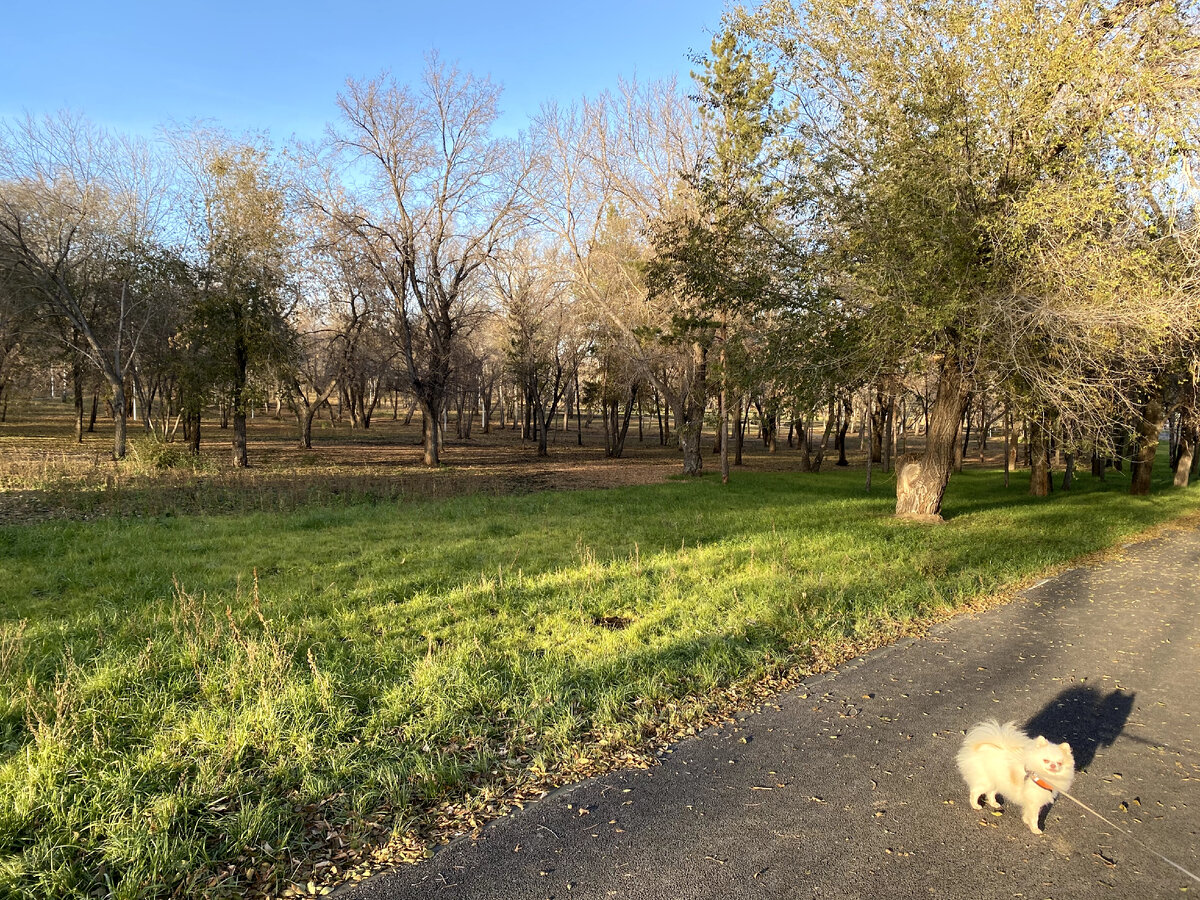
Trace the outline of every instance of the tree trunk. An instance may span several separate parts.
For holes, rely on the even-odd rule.
[[[869,427],[871,455],[871,462],[882,465],[885,471],[890,469],[891,445],[892,441],[891,426],[895,402],[895,395],[884,391],[882,386],[875,391],[873,411],[871,414],[874,418]]]
[[[884,434],[882,451],[883,455],[882,463],[884,472],[890,472],[892,468],[892,463],[895,453],[895,425],[896,397],[894,393],[889,393],[886,399],[886,406],[883,418]]]
[[[1030,495],[1040,497],[1049,496],[1053,488],[1050,461],[1049,435],[1044,415],[1040,421],[1032,421],[1029,434],[1030,456]]]
[[[122,459],[126,456],[127,442],[127,414],[126,401],[123,386],[119,380],[112,384],[113,393],[114,441],[114,449],[113,453],[114,459]]]
[[[725,330],[723,326],[721,337],[722,341],[721,350],[721,383],[718,401],[719,415],[720,468],[722,483],[726,484],[729,480],[730,461],[729,457],[728,398],[728,381],[726,369]]]
[[[1014,470],[1018,467],[1019,454],[1020,434],[1016,418],[1009,413],[1009,418],[1006,437],[1007,445],[1007,464],[1009,470]]]
[[[75,435],[77,443],[82,443],[84,431],[83,365],[78,353],[73,356],[72,367],[72,376],[74,400],[75,422]]]
[[[576,364],[573,374],[576,418],[576,426],[577,446],[582,447],[583,445],[582,433],[583,419],[583,412],[581,406],[582,396],[580,390],[578,371],[578,364]]]
[[[638,386],[635,382],[630,389],[630,393],[621,427],[617,430],[614,451],[616,457],[621,457],[628,432],[631,416],[635,401],[638,396]]]
[[[873,449],[875,445],[875,438],[879,432],[875,418],[875,410],[871,409],[874,404],[871,396],[868,392],[867,397],[868,407],[865,419],[865,424],[868,431],[868,439],[871,449],[867,454],[866,465],[866,475],[865,490],[869,493],[872,486],[873,462]]]
[[[943,360],[939,375],[937,397],[929,411],[926,447],[923,454],[902,456],[897,465],[897,498],[896,513],[897,517],[942,522],[941,505],[950,476],[956,448],[959,426],[966,400],[965,379],[957,361],[951,357]]]
[[[1012,468],[1013,450],[1010,442],[1012,434],[1012,419],[1010,411],[1006,404],[1004,415],[1004,488],[1010,487],[1010,476]]]
[[[243,468],[248,467],[247,424],[247,414],[243,411],[235,410],[232,417],[233,432],[232,433],[233,463],[234,467]]]
[[[607,458],[613,458],[615,445],[615,432],[616,414],[612,411],[616,406],[606,399],[601,399],[601,418],[604,438],[605,454]]]
[[[700,476],[702,472],[701,429],[696,423],[686,423],[679,431],[679,442],[683,457],[683,474],[694,477]]]
[[[656,388],[653,393],[655,414],[657,419],[659,434],[659,442],[660,446],[666,446],[666,437],[663,418],[663,411],[661,399]]]
[[[965,428],[965,433],[960,444],[956,442],[954,460],[954,472],[961,473],[963,469],[967,447],[969,443],[972,425],[971,406],[972,408],[972,396],[968,394],[964,412]],[[961,425],[960,421],[960,430],[962,430]]]
[[[853,411],[850,399],[846,396],[841,403],[841,419],[835,442],[835,448],[839,454],[836,466],[845,467],[849,465],[846,454],[846,437],[851,424]]]
[[[1130,490],[1131,495],[1146,495],[1150,494],[1152,468],[1158,448],[1159,432],[1163,417],[1163,408],[1159,398],[1155,397],[1147,401],[1143,408],[1137,424],[1136,448]]]
[[[1180,420],[1178,436],[1178,449],[1174,472],[1174,485],[1178,487],[1188,487],[1191,469],[1200,430],[1197,426],[1196,416],[1192,408],[1186,406],[1182,411]]]
[[[809,429],[810,425],[809,420],[809,416],[805,415],[801,420],[799,424],[797,438],[797,445],[799,453],[799,457],[800,471],[805,472],[811,471],[812,467],[812,459]]]
[[[811,470],[815,473],[819,471],[822,464],[831,434],[835,430],[836,404],[836,400],[831,400],[828,409],[828,415],[824,429],[821,442],[816,453],[813,455]]]
[[[201,414],[199,410],[187,414],[190,420],[190,429],[188,437],[189,443],[189,451],[194,456],[199,455],[201,442]]]
[[[743,466],[743,453],[746,429],[746,423],[745,416],[748,412],[749,403],[747,399],[743,407],[743,400],[739,397],[736,407],[736,416],[733,424],[734,466]]]
[[[543,403],[539,400],[533,404],[538,428],[537,441],[537,448],[536,455],[539,457],[548,457],[548,430],[549,420]]]
[[[692,377],[679,400],[679,409],[677,413],[677,428],[683,459],[683,474],[697,478],[702,472],[703,461],[701,447],[704,414],[706,403],[707,347],[697,340],[692,347]]]
[[[438,418],[438,411],[425,399],[419,399],[419,405],[421,410],[423,422],[423,463],[426,467],[435,468],[440,465],[440,430]]]
[[[312,427],[315,416],[320,407],[320,404],[314,404],[303,410],[301,418],[301,437],[300,444],[303,449],[312,449]]]

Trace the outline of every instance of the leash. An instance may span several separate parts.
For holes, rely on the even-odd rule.
[[[1059,794],[1066,797],[1110,826],[1161,860],[1200,884],[1200,877],[1147,845],[1129,832],[1114,823],[1066,791],[1058,790]],[[1050,790],[1056,790],[1048,787],[1042,780],[1034,778],[1035,783],[1039,786]]]
[[[1039,787],[1052,793],[1056,793],[1066,797],[1076,804],[1128,838],[1142,848],[1196,882],[1200,884],[1200,877],[1194,873],[1145,844],[1132,834],[1114,823],[1089,806],[1066,791],[1057,788],[1026,769],[1025,776]]]

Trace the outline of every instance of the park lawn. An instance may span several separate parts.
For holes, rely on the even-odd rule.
[[[874,493],[864,493],[861,470],[815,474],[737,473],[726,487],[715,478],[609,490],[314,507],[290,513],[67,522],[0,528],[0,895],[22,897],[228,896],[344,877],[347,865],[392,833],[411,851],[453,804],[465,828],[520,784],[542,785],[590,771],[606,760],[636,759],[657,742],[702,723],[729,689],[825,666],[948,611],[1200,507],[1200,491],[1169,489],[1165,470],[1149,498],[1130,498],[1119,474],[1040,501],[1026,496],[1026,478],[1005,489],[999,472],[967,472],[951,479],[941,527],[893,521],[892,484],[877,475]]]

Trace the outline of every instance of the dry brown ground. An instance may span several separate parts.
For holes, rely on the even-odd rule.
[[[598,421],[583,429],[583,446],[578,446],[574,420],[569,431],[554,434],[548,458],[538,458],[535,445],[510,428],[485,434],[476,426],[470,440],[455,439],[452,425],[439,470],[422,466],[419,419],[407,427],[387,412],[376,417],[369,429],[351,429],[349,422],[315,424],[312,450],[299,449],[294,418],[257,415],[249,424],[250,469],[238,470],[231,466],[230,432],[205,421],[201,456],[197,461],[185,454],[181,441],[163,446],[136,423],[130,423],[130,456],[120,464],[111,460],[112,424],[103,422],[79,444],[74,441],[70,407],[56,401],[30,401],[10,409],[7,423],[0,423],[0,524],[113,515],[153,515],[287,509],[313,503],[456,496],[469,493],[500,493],[597,488],[660,482],[682,470],[678,449],[660,446],[656,420],[644,418],[640,440],[635,419],[621,459],[605,458],[603,434]],[[799,469],[798,452],[786,445],[786,432],[776,453],[769,454],[755,434],[745,442],[745,471],[793,471]],[[718,468],[711,432],[705,437],[705,471],[714,473]],[[865,462],[858,435],[850,435],[850,465],[861,467]],[[919,439],[909,437],[908,449],[918,449]],[[993,451],[986,463],[1000,464]],[[876,470],[876,478],[892,477]]]

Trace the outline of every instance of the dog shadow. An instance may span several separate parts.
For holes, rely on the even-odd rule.
[[[1084,770],[1090,765],[1099,749],[1112,745],[1122,732],[1133,708],[1135,693],[1116,690],[1106,694],[1094,687],[1079,685],[1063,691],[1025,724],[1025,731],[1032,736],[1043,735],[1053,743],[1067,742],[1071,747],[1077,770]]]

